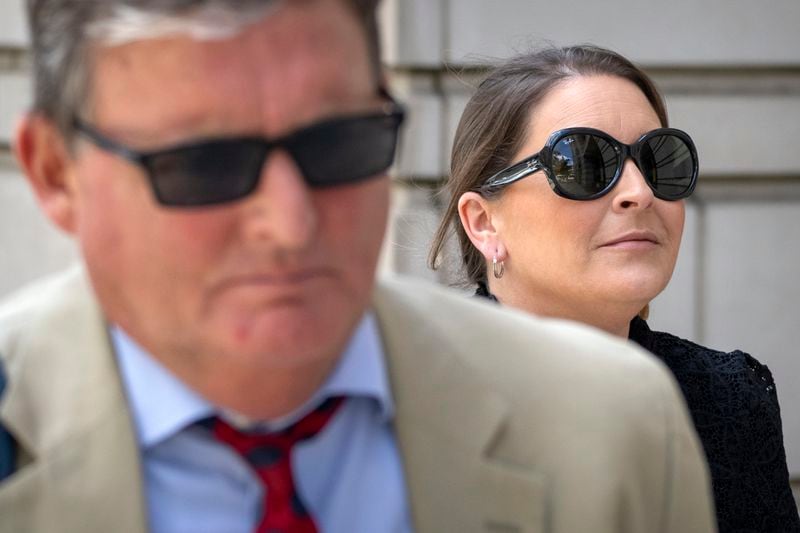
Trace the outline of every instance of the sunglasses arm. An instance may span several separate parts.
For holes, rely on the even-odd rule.
[[[97,146],[109,152],[117,155],[127,160],[144,166],[148,155],[132,150],[116,142],[100,133],[99,131],[78,119],[76,117],[73,121],[73,126],[77,132],[81,134]]]
[[[505,187],[538,171],[543,169],[537,154],[505,169],[499,172],[487,180],[478,190],[479,193],[489,194],[497,191]]]

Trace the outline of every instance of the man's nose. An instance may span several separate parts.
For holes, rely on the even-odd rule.
[[[287,249],[301,250],[310,244],[317,228],[318,216],[312,193],[295,161],[285,150],[278,149],[269,153],[264,163],[256,190],[246,199],[244,227],[245,237],[251,241],[267,241]]]
[[[646,182],[645,178],[633,160],[628,158],[623,166],[622,173],[620,180],[612,191],[613,196],[613,210],[622,211],[629,209],[645,209],[651,206],[655,198],[652,190]]]

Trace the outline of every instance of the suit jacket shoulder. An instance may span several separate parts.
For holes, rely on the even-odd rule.
[[[416,532],[504,530],[570,532],[711,531],[706,472],[694,437],[673,383],[659,363],[620,342],[566,323],[546,324],[509,311],[494,310],[440,289],[389,283],[377,289],[375,303],[397,408],[396,429],[408,483]],[[0,306],[0,349],[8,376],[8,387],[0,404],[0,420],[24,450],[17,472],[0,484],[0,531],[145,531],[138,450],[101,312],[83,273],[79,270],[25,291]],[[628,382],[630,391],[620,390],[620,384]]]
[[[414,509],[429,517],[458,511],[452,496],[456,486],[463,492],[461,501],[474,501],[475,522],[501,521],[503,515],[521,517],[525,513],[508,510],[514,500],[544,521],[552,531],[710,531],[714,529],[709,500],[709,482],[700,447],[674,381],[660,362],[626,342],[576,324],[541,319],[462,296],[440,288],[403,281],[385,281],[374,299],[387,352],[397,408],[397,431],[408,468]],[[501,470],[526,477],[528,492],[518,488],[523,481],[499,483]],[[431,519],[430,531],[443,530],[444,524]],[[478,531],[464,523],[460,531]],[[501,487],[516,487],[512,495]]]

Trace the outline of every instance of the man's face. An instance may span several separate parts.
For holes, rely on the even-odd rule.
[[[322,189],[308,189],[294,160],[285,150],[271,151],[264,165],[257,191],[237,202],[204,208],[170,208],[157,205],[142,168],[82,141],[72,167],[76,216],[75,230],[96,290],[107,316],[170,368],[190,368],[201,374],[223,376],[229,371],[291,369],[314,361],[335,360],[369,302],[376,262],[385,227],[388,199],[388,179],[383,175],[351,185]],[[181,36],[98,49],[94,57],[89,122],[111,138],[144,152],[203,138],[258,135],[274,138],[327,118],[379,109],[380,103],[362,28],[341,1],[333,0],[283,3],[258,23],[227,40],[198,41]]]

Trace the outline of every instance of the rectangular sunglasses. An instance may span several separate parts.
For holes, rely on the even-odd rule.
[[[688,197],[694,190],[698,175],[698,159],[695,146],[690,136],[681,130],[670,128],[659,128],[646,133],[630,146],[599,130],[579,127],[559,130],[552,134],[541,151],[493,175],[476,190],[484,194],[492,194],[507,186],[540,170],[544,171],[551,187],[558,196],[574,200],[592,200],[607,194],[619,181],[627,157],[631,157],[656,197],[664,200],[673,201]]]
[[[276,148],[283,148],[292,156],[310,187],[330,187],[356,183],[387,171],[394,159],[399,130],[404,118],[404,111],[401,105],[390,99],[379,112],[338,117],[315,123],[284,136],[271,139],[257,136],[208,139],[183,144],[156,151],[140,152],[114,141],[77,117],[73,122],[75,129],[100,148],[141,166],[145,170],[155,197],[161,205],[173,207],[192,207],[222,204],[243,198],[256,189],[268,154]]]

